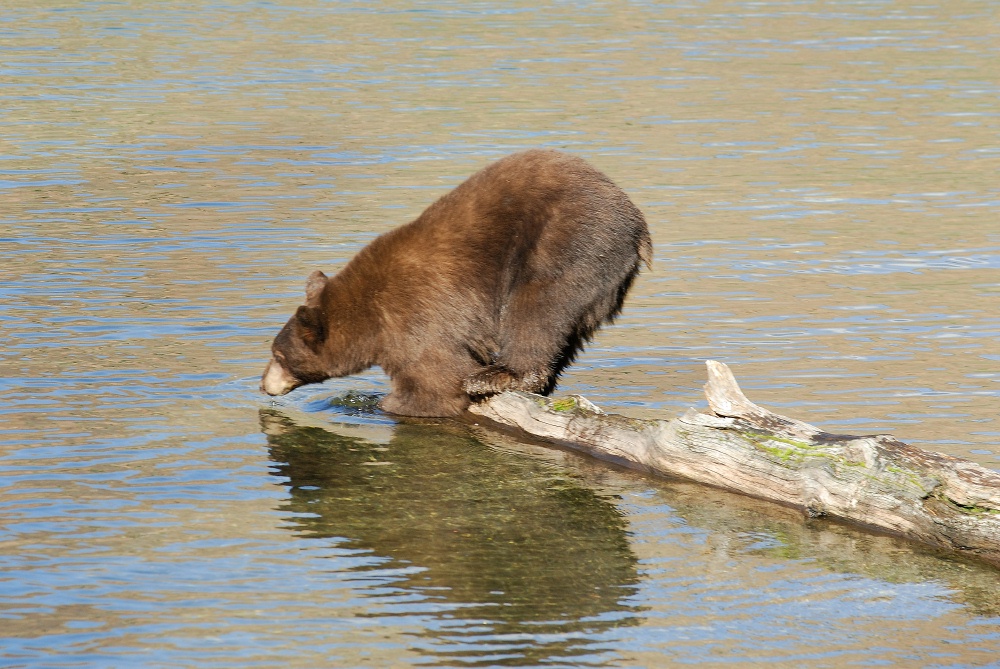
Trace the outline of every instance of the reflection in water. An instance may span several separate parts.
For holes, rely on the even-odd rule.
[[[697,485],[650,480],[594,460],[483,428],[421,422],[381,426],[352,396],[327,401],[337,418],[359,422],[308,427],[272,409],[260,411],[275,472],[290,490],[280,509],[299,539],[333,548],[328,567],[345,586],[355,588],[360,616],[386,628],[405,628],[410,650],[439,665],[485,665],[660,666],[665,662],[769,661],[768,666],[843,666],[842,660],[902,662],[959,647],[969,662],[989,658],[994,638],[984,636],[986,646],[968,645],[979,632],[962,624],[944,629],[966,612],[985,617],[1000,615],[1000,580],[994,567],[955,560],[910,542],[820,520],[805,522],[797,511]]]
[[[638,582],[636,558],[629,547],[625,520],[614,504],[540,462],[501,453],[462,433],[460,428],[421,424],[399,424],[386,446],[314,427],[300,427],[278,412],[262,409],[261,420],[278,473],[287,478],[291,497],[281,510],[291,512],[296,531],[302,536],[335,540],[338,545],[386,556],[388,563],[359,567],[359,572],[390,569],[399,576],[392,584],[393,600],[401,603],[378,615],[399,615],[433,611],[442,624],[422,632],[433,637],[432,654],[467,664],[533,665],[559,658],[590,656],[598,651],[593,640],[609,629],[634,623],[635,608],[627,603]],[[377,598],[385,594],[384,587],[369,595]]]
[[[843,575],[849,579],[863,576],[880,582],[903,585],[932,583],[941,585],[940,599],[958,603],[977,615],[988,617],[1000,617],[1000,572],[994,566],[893,536],[875,533],[825,519],[805,519],[800,511],[708,488],[703,485],[674,482],[664,488],[664,495],[673,509],[692,525],[712,531],[712,549],[720,559],[734,559],[758,556],[772,559],[809,562],[830,573]],[[921,617],[919,610],[909,610],[904,615]]]
[[[996,566],[891,535],[878,533],[828,519],[812,519],[795,509],[695,483],[657,477],[645,477],[587,456],[582,457],[544,442],[531,446],[516,435],[476,426],[473,430],[475,438],[493,448],[546,462],[562,471],[573,471],[574,480],[601,495],[618,498],[618,509],[627,517],[632,550],[644,553],[675,530],[690,537],[703,532],[704,545],[683,555],[684,568],[674,564],[666,575],[671,580],[682,577],[687,569],[701,577],[706,571],[696,554],[704,548],[709,564],[726,564],[730,572],[739,563],[754,563],[752,558],[785,561],[820,567],[824,573],[842,574],[851,579],[860,576],[891,584],[941,584],[941,599],[961,604],[978,616],[1000,617],[1000,571]],[[763,580],[757,580],[758,595],[770,586]],[[911,609],[906,615],[921,616],[927,613]],[[720,592],[728,592],[730,586],[720,584]],[[639,563],[650,556],[642,554]]]

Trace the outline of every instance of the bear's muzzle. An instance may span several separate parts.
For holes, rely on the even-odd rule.
[[[261,380],[260,389],[269,395],[274,396],[286,394],[298,386],[302,385],[302,382],[293,376],[272,357],[266,368]]]

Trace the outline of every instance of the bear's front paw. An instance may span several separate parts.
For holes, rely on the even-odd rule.
[[[421,397],[405,396],[393,391],[379,402],[379,408],[388,413],[404,416],[425,417],[434,417],[455,416],[461,414],[469,404],[469,398],[465,395],[429,395]]]

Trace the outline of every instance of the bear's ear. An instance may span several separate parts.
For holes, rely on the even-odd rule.
[[[307,280],[305,288],[306,296],[306,304],[314,307],[319,305],[319,299],[323,289],[326,285],[328,278],[322,271],[316,270],[310,274]]]
[[[299,326],[299,334],[304,343],[315,352],[326,338],[326,322],[320,309],[315,307],[305,306],[299,306],[296,312],[295,318]]]

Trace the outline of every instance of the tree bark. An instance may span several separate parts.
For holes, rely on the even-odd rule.
[[[726,364],[707,360],[708,380],[704,390],[712,413],[706,414],[690,409],[683,416],[669,420],[641,420],[605,413],[581,396],[552,399],[526,393],[507,392],[470,407],[471,413],[602,458],[620,461],[664,476],[681,478],[803,509],[811,517],[827,516],[969,554],[1000,565],[1000,473],[958,457],[922,450],[886,435],[858,436],[831,434],[806,423],[773,413],[748,401]]]

